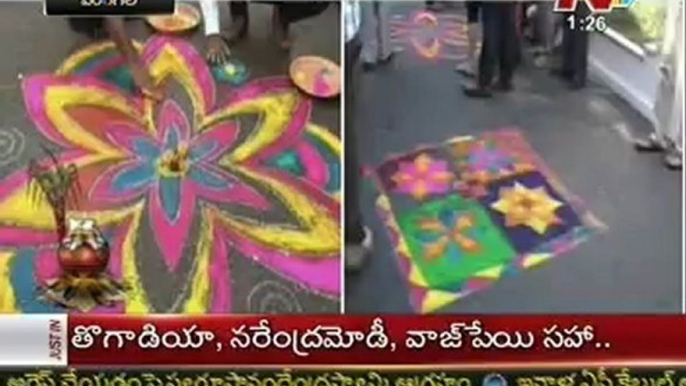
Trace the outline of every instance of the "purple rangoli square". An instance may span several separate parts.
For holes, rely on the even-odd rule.
[[[552,186],[540,172],[532,172],[525,174],[494,182],[489,185],[486,195],[479,199],[484,208],[488,211],[494,222],[502,231],[520,254],[530,253],[536,250],[542,245],[550,242],[566,234],[583,225],[579,215],[566,197]]]
[[[517,175],[530,172],[537,169],[529,159],[493,140],[478,138],[465,137],[450,142],[445,146],[454,159],[454,165],[456,173],[455,189],[464,196],[477,199],[486,195],[488,187],[491,183]]]

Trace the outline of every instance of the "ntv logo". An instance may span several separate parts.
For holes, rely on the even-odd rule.
[[[555,5],[555,11],[560,12],[571,12],[575,11],[579,2],[585,1],[592,13],[606,13],[616,8],[627,8],[637,0],[556,0]]]

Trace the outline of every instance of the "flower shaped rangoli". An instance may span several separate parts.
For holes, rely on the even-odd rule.
[[[556,215],[556,211],[565,204],[550,196],[544,187],[540,187],[531,189],[516,182],[513,187],[500,189],[499,200],[492,204],[491,207],[504,216],[506,226],[510,227],[525,226],[530,228],[540,235],[545,234],[548,229],[555,225],[561,224],[561,219]]]
[[[512,160],[500,151],[485,144],[480,143],[472,148],[468,157],[470,168],[475,171],[485,171],[491,173],[498,173],[509,170],[512,166]]]
[[[391,177],[397,186],[397,191],[413,196],[417,200],[422,200],[432,194],[439,194],[447,192],[451,187],[454,176],[449,170],[449,164],[445,161],[432,159],[429,155],[422,153],[410,162],[400,162],[398,171]]]
[[[461,171],[457,186],[457,189],[466,196],[479,198],[487,195],[487,188],[490,183],[517,174],[535,170],[531,164],[521,161],[516,157],[499,149],[496,144],[485,141],[464,141],[460,143],[453,144],[453,152],[461,158],[458,162]]]
[[[338,159],[338,139],[308,122],[312,103],[300,97],[285,78],[262,78],[234,90],[227,98],[219,98],[210,69],[192,46],[180,39],[154,37],[139,49],[156,83],[177,85],[189,102],[186,111],[175,97],[155,104],[106,81],[117,60],[101,55],[104,46],[94,46],[71,57],[57,75],[37,75],[26,78],[23,85],[27,113],[39,132],[61,150],[60,161],[77,165],[83,193],[77,215],[94,219],[112,235],[113,271],[132,287],[124,308],[116,312],[231,312],[231,287],[227,255],[233,249],[297,284],[324,295],[339,297],[339,205],[336,192],[326,191],[327,181],[334,177],[319,148],[325,148]],[[55,274],[54,251],[54,222],[47,207],[28,203],[29,182],[23,169],[0,182],[0,289],[10,294],[4,304],[13,303],[17,309],[31,302],[25,280],[40,284]],[[182,260],[189,260],[190,271],[166,310],[153,307],[145,280],[165,280],[166,275],[178,275]],[[301,177],[273,166],[273,159],[294,151],[308,166]],[[152,278],[143,275],[139,267],[142,260],[159,259],[165,268]],[[285,213],[291,222],[270,222],[264,214],[278,209]],[[242,126],[239,117],[252,114],[260,116],[255,128]],[[138,245],[144,242],[153,244],[159,253],[141,253]],[[84,61],[90,61],[86,76],[71,76]],[[314,134],[322,146],[314,146],[303,138]],[[148,228],[153,240],[142,240],[141,232]],[[22,272],[16,271],[21,255]],[[24,307],[44,311],[38,306]]]
[[[420,218],[418,222],[418,228],[422,231],[438,238],[435,241],[427,243],[424,248],[424,257],[430,260],[434,260],[444,255],[451,243],[455,244],[467,255],[479,251],[480,246],[478,242],[470,233],[475,230],[476,223],[476,219],[468,213],[449,211],[445,211],[437,218]]]

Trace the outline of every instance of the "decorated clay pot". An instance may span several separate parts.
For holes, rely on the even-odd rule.
[[[109,260],[109,250],[106,245],[97,249],[88,244],[83,244],[73,249],[62,246],[58,249],[58,259],[60,266],[65,273],[75,276],[82,276],[89,277],[96,276],[102,273],[106,270]]]

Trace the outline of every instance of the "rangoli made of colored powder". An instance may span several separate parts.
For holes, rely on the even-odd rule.
[[[112,308],[95,308],[96,312],[149,313],[153,312],[224,313],[234,310],[232,278],[241,273],[229,272],[229,254],[238,252],[303,289],[336,301],[340,294],[340,237],[339,233],[340,145],[337,137],[309,120],[313,104],[293,89],[287,78],[262,78],[223,92],[201,55],[186,40],[155,36],[138,48],[157,85],[176,84],[187,102],[172,96],[157,104],[136,94],[131,77],[111,42],[91,46],[69,57],[55,74],[30,75],[23,82],[24,101],[31,122],[56,154],[57,162],[76,166],[82,193],[66,215],[94,220],[107,238],[111,256],[108,269],[112,276],[127,286],[125,302]],[[56,259],[55,221],[45,202],[30,202],[31,181],[26,170],[19,170],[0,181],[0,312],[56,312],[55,307],[35,299],[35,290],[59,274]],[[159,306],[148,292],[151,282],[175,279],[182,283]],[[160,267],[156,275],[143,274],[140,267],[142,262]],[[243,123],[242,116],[259,116],[254,128]],[[270,220],[269,211],[284,213],[278,220]]]

